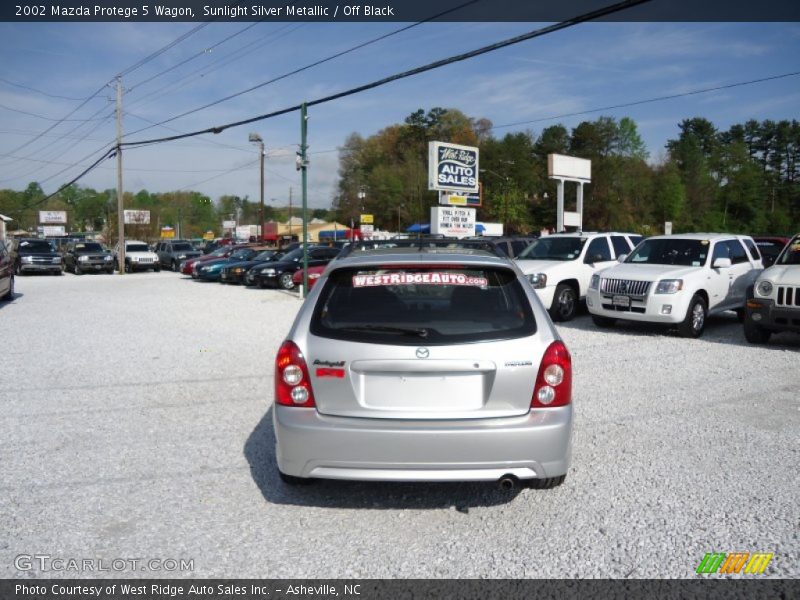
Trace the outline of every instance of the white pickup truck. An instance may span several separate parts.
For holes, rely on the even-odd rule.
[[[761,273],[755,282],[752,292],[747,300],[744,324],[744,334],[749,343],[766,343],[774,332],[791,331],[800,333],[800,234],[796,234],[781,252],[772,266]]]
[[[544,306],[549,312],[553,321],[568,321],[575,317],[580,300],[584,299],[592,276],[601,270],[615,264],[618,257],[629,254],[642,238],[639,234],[609,232],[572,232],[544,236],[534,242],[518,255],[515,260],[532,285]]]
[[[699,337],[704,331],[707,316],[729,310],[735,310],[740,318],[744,318],[746,296],[763,267],[760,253],[751,237],[727,234],[696,233],[646,238],[622,263],[593,276],[587,296],[587,306],[595,324],[601,327],[610,327],[618,319],[677,325],[680,334],[686,337]]]

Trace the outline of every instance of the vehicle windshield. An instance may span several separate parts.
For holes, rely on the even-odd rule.
[[[251,260],[258,260],[262,261],[273,260],[277,260],[281,255],[281,253],[278,253],[272,250],[268,250],[260,253],[253,257]]]
[[[145,244],[126,244],[126,252],[148,252],[150,251],[149,247]]]
[[[50,242],[43,240],[22,240],[19,244],[19,251],[27,253],[49,253],[54,252],[55,248]]]
[[[800,237],[796,237],[785,247],[782,253],[774,263],[780,265],[800,265]]]
[[[523,260],[557,260],[566,261],[578,259],[580,253],[587,240],[575,237],[567,237],[547,236],[535,241],[528,246],[525,250],[521,252],[517,258]]]
[[[228,246],[223,246],[219,248],[210,253],[209,256],[220,257],[224,256],[228,251]]]
[[[530,304],[514,272],[506,268],[474,266],[433,265],[405,266],[371,268],[343,268],[332,272],[319,298],[311,321],[311,332],[318,336],[343,340],[395,345],[436,345],[517,338],[532,335],[537,328]]]
[[[75,245],[75,251],[92,252],[103,252],[103,247],[99,243],[93,242],[88,242],[84,243],[80,243]]]
[[[711,243],[707,240],[700,240],[669,238],[655,238],[645,240],[638,245],[625,261],[627,263],[634,263],[687,266],[703,266],[706,261]]]
[[[287,253],[280,258],[281,261],[288,261],[286,262],[292,261],[297,262],[303,260],[303,251],[302,247],[291,251]]]
[[[246,249],[241,249],[234,252],[231,256],[232,259],[241,260],[250,260],[257,252],[253,250],[248,248]]]
[[[193,246],[189,243],[176,243],[172,245],[172,250],[175,251],[192,251],[194,250]]]

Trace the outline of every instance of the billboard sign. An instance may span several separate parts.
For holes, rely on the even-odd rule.
[[[48,226],[42,226],[41,230],[43,235],[47,237],[60,237],[66,235],[65,231],[65,227],[62,225],[52,225]]]
[[[174,228],[169,226],[165,226],[161,228],[160,237],[165,239],[168,238],[175,238],[175,233],[176,233]]]
[[[128,225],[137,224],[150,224],[150,210],[123,210],[124,224]]]
[[[223,229],[227,229],[230,230],[235,229],[236,225],[236,221],[234,220],[226,220],[222,222]]]
[[[372,214],[361,214],[360,217],[360,222],[362,225],[367,224],[374,224],[374,219]]]
[[[575,157],[557,154],[548,154],[548,177],[552,178],[591,182],[591,160],[583,159]]]
[[[435,190],[468,193],[479,193],[479,148],[441,142],[429,142],[429,190]]]
[[[474,236],[475,234],[475,226],[476,210],[472,208],[452,207],[431,207],[431,234],[442,234],[449,237],[456,237],[460,238]]]
[[[42,224],[67,224],[67,215],[66,211],[39,211],[39,222]]]
[[[360,229],[362,239],[372,239],[374,232],[374,225],[370,224],[365,224],[362,222]]]

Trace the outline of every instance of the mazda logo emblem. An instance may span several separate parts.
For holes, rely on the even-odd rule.
[[[417,358],[424,359],[428,358],[430,354],[430,352],[428,348],[424,347],[419,347],[421,348],[417,348],[416,353]]]

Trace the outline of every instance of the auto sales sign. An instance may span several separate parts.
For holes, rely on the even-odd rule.
[[[468,192],[478,193],[479,189],[478,167],[479,153],[479,148],[441,142],[429,142],[429,190]]]

